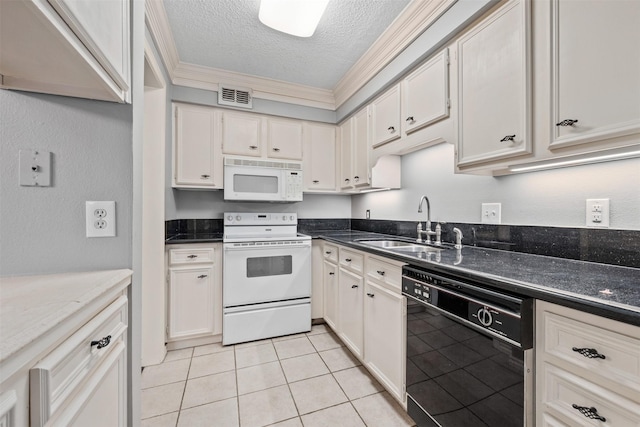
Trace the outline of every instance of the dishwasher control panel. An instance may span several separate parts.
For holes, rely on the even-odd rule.
[[[528,321],[523,322],[521,316],[521,309],[524,305],[525,311],[529,308],[529,302],[510,295],[434,275],[405,267],[403,271],[402,290],[403,295],[435,308],[444,313],[460,320],[476,329],[485,331],[495,336],[513,343],[529,345],[530,338],[526,338],[523,344],[523,332],[528,328]]]

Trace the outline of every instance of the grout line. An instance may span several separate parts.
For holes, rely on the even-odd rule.
[[[240,399],[239,390],[238,377],[237,370],[238,372],[237,361],[237,357],[236,350],[237,352],[237,348],[234,344],[233,350],[234,356],[234,369],[236,388],[236,400],[237,414],[237,418],[238,426],[242,425],[241,424],[240,417],[240,402],[239,404]]]
[[[184,397],[186,393],[186,390],[189,378],[189,374],[191,367],[193,356],[194,350],[192,349],[191,357],[189,360],[189,366],[187,370],[187,377],[186,375],[185,383],[182,395],[178,412],[178,416],[176,419],[176,427],[178,426],[179,421],[181,414]]]

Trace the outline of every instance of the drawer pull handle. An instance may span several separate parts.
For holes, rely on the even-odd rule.
[[[407,117],[405,121],[410,123],[411,124],[415,123],[414,117],[412,116],[408,116],[410,117]]]
[[[192,259],[197,258],[197,255],[195,255],[191,254],[193,255],[189,255],[186,257]]]
[[[385,271],[377,270],[377,272],[380,276],[384,276],[385,275]]]
[[[513,142],[516,136],[517,135],[508,135],[506,136],[499,141],[503,142],[511,141]]]
[[[606,418],[599,415],[596,408],[594,407],[587,407],[579,406],[575,404],[572,404],[572,407],[580,412],[581,414],[590,419],[595,419],[604,422],[606,422]]]
[[[326,254],[329,255],[333,252],[331,251],[325,251]]]
[[[371,298],[373,298],[375,295],[372,293],[367,293],[367,296]]]
[[[358,285],[355,284],[350,287],[353,289],[358,288]]]
[[[202,174],[201,177],[203,179],[207,179],[211,176],[207,174],[206,174]]]
[[[248,147],[252,150],[256,150],[258,147],[259,146],[251,145]]]
[[[350,183],[350,179],[346,178],[348,179],[343,180],[348,183],[349,181]]]
[[[275,152],[279,152],[280,150],[280,148],[274,147],[273,150]]]
[[[346,258],[345,260],[346,262],[350,262],[353,260],[349,258]]]
[[[556,126],[572,126],[579,121],[576,119],[565,119],[560,122],[556,123]]]
[[[94,347],[92,346],[97,345],[97,349],[101,349],[109,345],[111,340],[111,335],[109,335],[97,341],[91,341],[91,347]]]
[[[208,277],[208,275],[201,275],[197,276],[198,279],[202,279]]]
[[[313,184],[318,184],[319,182],[319,180],[313,180],[313,182],[312,180]]]
[[[395,132],[395,128],[394,126],[390,126],[389,128],[388,126],[388,130],[390,133],[394,133]]]
[[[333,275],[336,273],[333,272],[329,272],[329,275]]]
[[[573,347],[572,350],[579,353],[583,356],[591,359],[595,358],[606,359],[605,355],[598,353],[597,349],[591,348],[579,348]]]

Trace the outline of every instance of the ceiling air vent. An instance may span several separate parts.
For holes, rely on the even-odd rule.
[[[252,90],[247,88],[242,88],[219,85],[218,96],[218,105],[225,105],[243,108],[252,108]]]

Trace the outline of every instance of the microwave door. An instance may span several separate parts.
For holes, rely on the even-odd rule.
[[[232,168],[225,171],[225,184],[224,195],[226,200],[266,201],[280,201],[283,189],[283,181],[279,172],[280,171],[256,169],[249,171],[243,168],[240,169]]]

